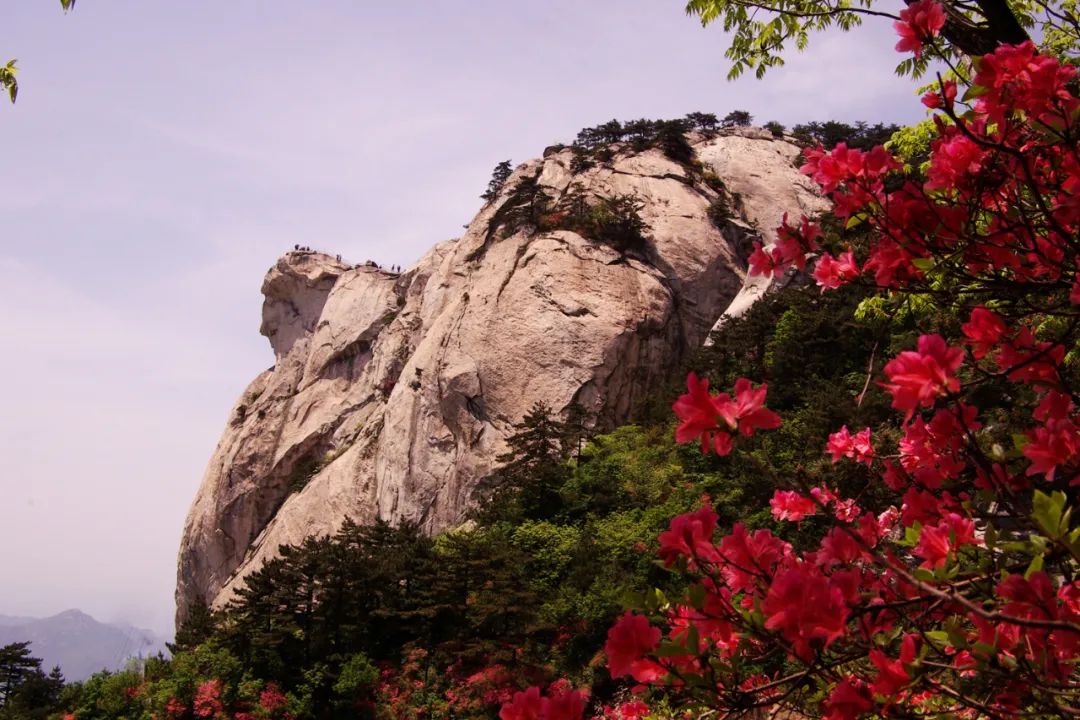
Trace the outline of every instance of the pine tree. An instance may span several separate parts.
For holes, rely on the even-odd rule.
[[[213,613],[206,604],[203,598],[199,597],[191,607],[186,618],[182,622],[177,629],[173,643],[166,644],[169,650],[174,655],[178,652],[192,649],[208,639],[213,635],[216,629],[216,619]]]
[[[511,160],[506,160],[497,164],[494,170],[486,191],[480,197],[484,200],[490,202],[496,198],[512,173],[512,169]]]
[[[720,123],[724,127],[747,126],[751,124],[753,119],[751,114],[744,110],[735,110],[728,113]]]
[[[669,158],[682,164],[686,164],[692,161],[694,156],[694,151],[684,136],[687,129],[687,123],[682,120],[666,120],[657,123],[657,141],[662,152]]]
[[[5,707],[19,687],[36,673],[41,674],[41,660],[33,657],[29,649],[30,641],[13,643],[0,647],[0,708]]]

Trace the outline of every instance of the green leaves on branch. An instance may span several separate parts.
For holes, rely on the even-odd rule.
[[[13,59],[3,66],[0,66],[0,88],[8,94],[12,104],[16,100],[18,92],[18,86],[16,78],[17,71],[16,60]]]
[[[731,44],[724,55],[734,62],[728,74],[728,79],[738,78],[744,71],[752,69],[758,78],[762,78],[770,67],[782,66],[784,62],[782,55],[788,42],[792,42],[800,52],[809,45],[809,32],[824,30],[834,26],[846,31],[861,24],[860,13],[872,6],[872,0],[859,0],[857,8],[847,0],[688,0],[686,14],[699,16],[704,26],[720,19],[725,31],[732,33]]]
[[[18,85],[16,77],[17,71],[16,64],[18,60],[12,59],[5,65],[0,67],[0,92],[6,92],[13,104],[15,102],[18,94]],[[62,8],[65,12],[69,11],[75,7],[76,0],[60,0]]]

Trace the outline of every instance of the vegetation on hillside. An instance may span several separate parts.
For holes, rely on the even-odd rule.
[[[823,297],[813,288],[792,288],[765,299],[726,326],[692,364],[720,384],[747,373],[770,383],[773,404],[787,419],[781,432],[753,437],[742,454],[720,459],[674,443],[669,418],[588,438],[587,423],[579,411],[562,419],[540,404],[517,426],[501,471],[487,480],[475,517],[456,529],[430,539],[412,525],[362,527],[348,521],[336,534],[281,549],[280,556],[249,577],[237,600],[217,614],[199,607],[178,633],[172,661],[152,660],[140,671],[101,674],[65,689],[62,709],[83,720],[141,717],[199,718],[209,709],[238,718],[495,718],[501,704],[527,685],[561,679],[591,688],[597,703],[630,703],[630,685],[610,679],[601,651],[608,628],[637,590],[653,586],[677,594],[685,582],[654,562],[658,536],[672,516],[697,508],[703,495],[711,497],[727,526],[737,521],[769,528],[796,543],[811,530],[778,524],[766,509],[776,481],[762,471],[764,457],[776,471],[793,472],[822,462],[820,449],[834,424],[878,420],[888,408],[879,388],[869,388],[861,405],[835,402],[837,394],[853,398],[862,392],[871,357],[904,337],[905,327],[884,321],[854,323],[849,317],[863,295],[857,288]],[[672,396],[673,388],[661,388],[656,403]]]

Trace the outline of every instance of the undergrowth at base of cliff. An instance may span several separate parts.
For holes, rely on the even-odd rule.
[[[749,439],[745,452],[720,459],[674,443],[669,422],[627,427],[583,441],[580,422],[559,420],[539,405],[518,426],[502,471],[486,485],[491,489],[479,513],[457,529],[429,539],[412,526],[346,524],[336,535],[281,549],[281,556],[251,576],[237,601],[219,613],[197,608],[179,631],[172,660],[151,660],[138,670],[97,676],[65,689],[59,705],[80,720],[148,718],[493,718],[512,693],[531,684],[566,678],[576,687],[590,686],[596,712],[632,700],[632,687],[609,678],[601,650],[608,627],[633,598],[632,588],[655,587],[678,591],[678,577],[656,564],[656,538],[672,516],[699,507],[701,495],[710,495],[722,513],[721,522],[768,528],[797,545],[800,533],[813,533],[810,519],[800,528],[774,522],[767,505],[776,485],[763,466],[795,473],[825,461],[820,452],[830,431],[840,425],[863,426],[889,417],[886,398],[866,379],[871,360],[908,341],[907,330],[894,321],[852,322],[861,293],[851,288],[822,297],[815,289],[787,289],[760,302],[717,335],[715,344],[690,361],[722,387],[738,376],[752,375],[770,383],[770,404],[786,417],[781,430]],[[657,391],[656,405],[665,405],[678,391],[667,387]]]

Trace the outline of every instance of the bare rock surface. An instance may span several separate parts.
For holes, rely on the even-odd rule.
[[[781,216],[818,212],[824,204],[792,165],[799,149],[760,130],[740,129],[711,138],[691,137],[699,160],[720,177],[732,206],[731,218],[717,226],[706,213],[719,194],[686,168],[653,149],[638,154],[617,146],[613,160],[574,175],[569,150],[550,149],[544,158],[519,165],[498,197],[481,210],[461,238],[436,245],[408,271],[396,275],[371,266],[352,267],[321,253],[289,252],[265,276],[262,333],[270,339],[277,363],[254,380],[236,404],[189,513],[179,555],[177,598],[179,618],[199,599],[220,608],[249,573],[276,554],[279,545],[334,531],[344,519],[414,521],[433,533],[457,523],[474,501],[477,484],[494,470],[508,433],[537,400],[560,411],[577,401],[605,426],[623,422],[652,386],[664,379],[686,351],[699,346],[733,301],[748,304],[760,290],[744,284],[746,260],[754,236],[769,242]],[[590,198],[636,195],[649,230],[645,247],[623,252],[568,230],[503,232],[499,213],[521,183],[532,178],[556,201],[578,186]]]

